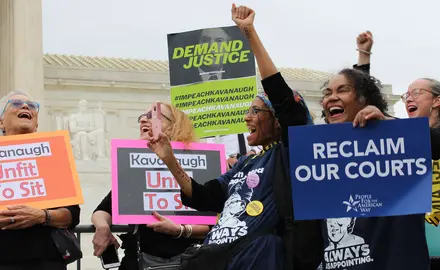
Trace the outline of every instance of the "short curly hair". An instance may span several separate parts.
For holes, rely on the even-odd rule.
[[[365,105],[369,105],[377,107],[381,112],[387,115],[388,107],[388,103],[385,98],[381,91],[382,87],[381,81],[367,73],[360,70],[350,68],[346,68],[337,73],[340,75],[344,75],[348,81],[352,84],[356,92],[357,97],[359,101],[363,101]],[[331,80],[327,80],[321,88],[326,88]],[[322,117],[327,121],[325,118],[324,109],[322,112]],[[321,101],[322,104],[322,98]]]

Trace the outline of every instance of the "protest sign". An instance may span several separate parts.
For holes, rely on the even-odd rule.
[[[171,103],[186,113],[193,122],[198,137],[202,138],[220,135],[239,134],[247,131],[243,118],[257,92],[255,60],[248,41],[238,28],[234,27],[224,27],[204,29],[168,35],[168,46],[171,93]]]
[[[430,212],[426,214],[425,219],[426,221],[434,226],[438,227],[438,226],[440,222],[440,160],[433,160],[432,165],[432,208]]]
[[[217,213],[200,212],[183,205],[181,199],[179,185],[164,163],[146,145],[146,141],[140,140],[125,140],[115,139],[111,141],[112,177],[112,218],[114,224],[148,224],[158,221],[152,214],[154,210],[179,224],[216,224]],[[172,142],[173,151],[178,161],[187,174],[200,184],[218,177],[225,172],[225,165],[226,159],[224,145],[195,143],[186,146],[182,143]]]
[[[81,189],[76,170],[72,149],[67,131],[55,131],[57,132],[37,133],[24,135],[6,136],[2,137],[0,144],[0,209],[4,209],[8,206],[22,204],[41,209],[59,207],[80,204],[84,202]]]
[[[290,168],[291,172],[295,219],[316,219],[350,217],[366,217],[404,215],[429,212],[431,208],[432,174],[430,139],[428,121],[424,118],[382,121],[370,121],[366,127],[353,128],[352,123],[310,126],[289,127]]]

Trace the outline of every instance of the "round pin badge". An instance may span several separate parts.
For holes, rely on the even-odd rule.
[[[260,179],[258,175],[254,173],[249,173],[247,177],[246,182],[249,188],[253,188],[257,187],[260,181]]]
[[[263,205],[260,201],[251,201],[246,207],[246,211],[249,216],[256,216],[260,215],[263,211],[264,206]]]

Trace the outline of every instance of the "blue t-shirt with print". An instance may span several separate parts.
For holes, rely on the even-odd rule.
[[[272,184],[272,180],[275,157],[274,150],[278,147],[282,147],[281,143],[265,149],[262,154],[247,158],[241,159],[237,165],[228,172],[217,179],[222,186],[224,191],[228,196],[221,214],[218,221],[206,238],[205,243],[210,244],[219,244],[230,243],[241,237],[265,228],[274,228],[277,224],[279,218],[275,201]],[[281,238],[272,234],[257,239],[250,244],[234,258],[228,269],[238,269],[242,270],[251,269],[282,269],[284,262],[283,244]],[[246,208],[249,203],[257,200],[263,204],[263,211],[258,216],[252,216],[247,213]],[[256,186],[247,183],[247,179],[249,175],[254,179],[253,183],[258,182]]]

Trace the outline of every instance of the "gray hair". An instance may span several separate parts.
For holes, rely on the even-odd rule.
[[[424,80],[429,82],[430,83],[430,87],[434,96],[440,96],[440,81],[434,79],[428,78],[421,78],[421,80]]]
[[[440,97],[440,81],[434,79],[428,78],[422,78],[422,80],[425,80],[429,82],[432,93],[434,97]],[[434,126],[436,129],[440,124],[440,108],[438,108],[438,110],[434,116],[432,116],[436,118],[437,122]]]
[[[12,97],[18,95],[20,95],[28,97],[30,99],[32,99],[30,95],[27,92],[19,90],[13,90],[6,95],[1,98],[0,101],[0,110],[1,115],[0,116],[0,121],[3,117],[3,113],[7,104],[8,100]],[[4,130],[0,130],[0,136],[3,135],[4,135]]]

